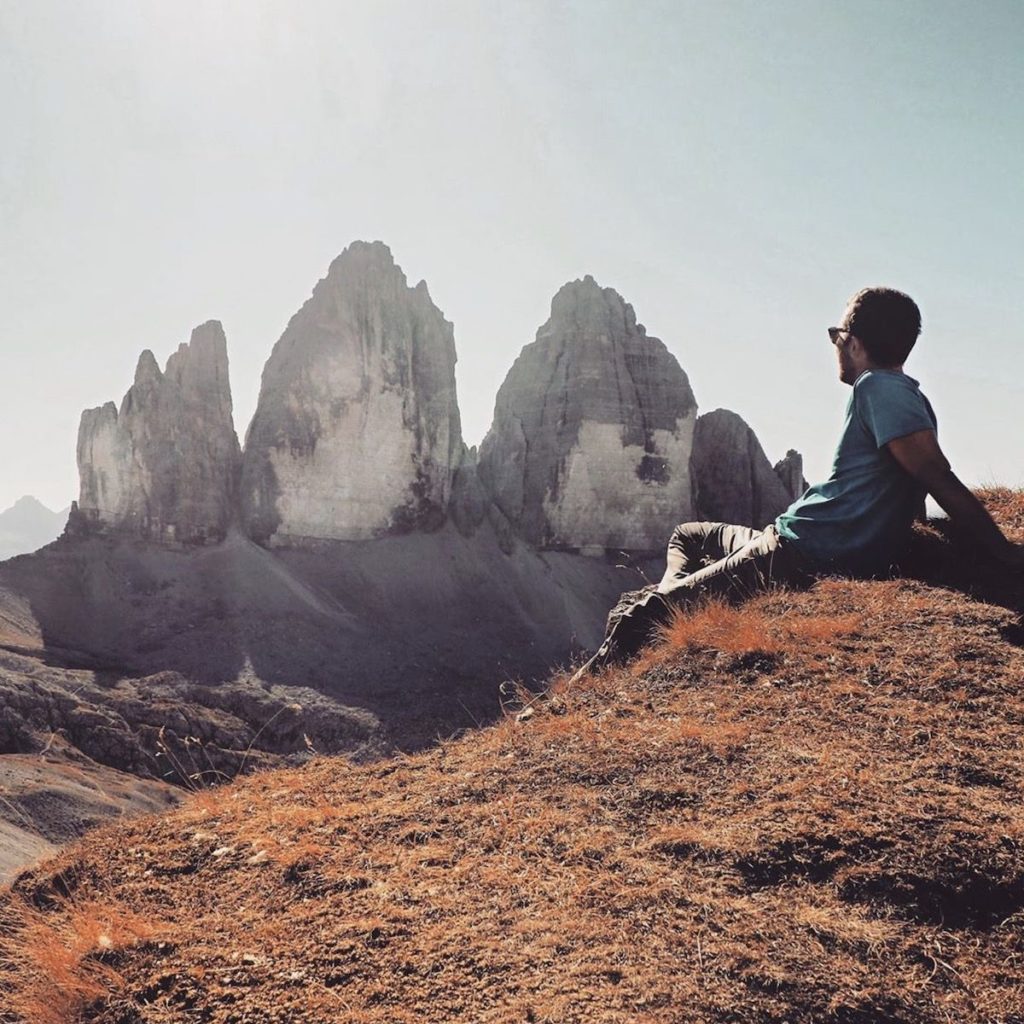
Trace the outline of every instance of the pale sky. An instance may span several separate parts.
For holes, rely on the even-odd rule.
[[[732,407],[754,427],[773,462],[791,446],[803,451],[810,480],[826,475],[846,400],[825,331],[862,284],[888,284],[911,292],[923,309],[925,332],[907,367],[936,405],[943,445],[966,482],[1024,483],[1024,2],[1004,2],[731,2],[375,1],[0,0],[0,510],[28,492],[57,509],[76,496],[75,441],[80,410],[124,395],[143,347],[161,361],[203,320],[220,318],[228,336],[238,433],[245,433],[270,348],[334,257],[353,239],[383,239],[413,284],[422,278],[456,332],[460,402],[467,442],[478,443],[490,423],[495,393],[517,353],[547,317],[551,296],[565,282],[588,273],[620,292],[687,370],[702,410]]]

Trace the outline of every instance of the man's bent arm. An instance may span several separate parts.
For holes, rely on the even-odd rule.
[[[1024,566],[1024,548],[1009,541],[1002,533],[980,501],[954,474],[938,443],[934,430],[922,430],[888,442],[887,449],[900,466],[924,487],[957,526],[964,530],[997,559],[1019,567]]]

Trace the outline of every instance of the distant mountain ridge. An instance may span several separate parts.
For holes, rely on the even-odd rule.
[[[19,499],[9,508],[0,513],[0,561],[19,555],[33,552],[56,539],[62,531],[67,520],[70,509],[54,513],[33,496],[27,495]]]

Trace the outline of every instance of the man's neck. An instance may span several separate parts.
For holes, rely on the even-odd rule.
[[[868,361],[864,364],[856,369],[855,383],[864,373],[871,371],[882,371],[898,373],[903,373],[903,365],[886,367],[878,365],[872,361]]]

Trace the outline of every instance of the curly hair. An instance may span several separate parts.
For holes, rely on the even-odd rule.
[[[921,331],[921,313],[915,302],[906,293],[887,287],[871,287],[862,289],[853,296],[848,305],[844,328],[860,339],[869,356],[881,367],[894,367],[902,365],[913,348]]]

